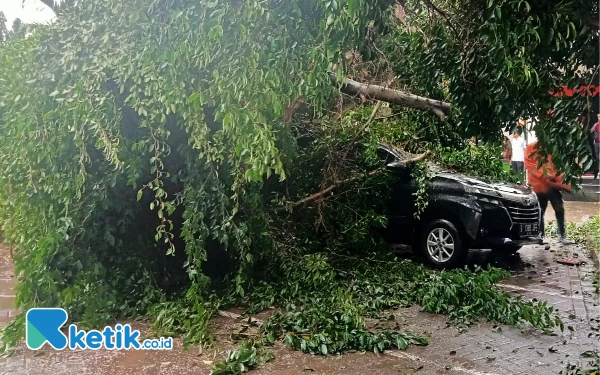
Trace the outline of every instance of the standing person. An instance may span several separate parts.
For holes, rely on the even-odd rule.
[[[562,196],[562,191],[571,191],[570,185],[563,184],[562,179],[562,175],[557,175],[557,171],[552,162],[551,154],[547,156],[547,162],[538,168],[537,142],[533,142],[525,149],[525,167],[527,171],[527,179],[538,199],[541,210],[541,228],[542,238],[545,238],[544,217],[549,201],[555,212],[558,229],[561,243],[567,245],[575,243],[567,238],[565,228],[565,215],[564,202]]]
[[[525,140],[520,134],[517,127],[513,132],[513,136],[511,140],[511,149],[512,153],[511,160],[511,171],[517,173],[523,173],[524,169],[524,154],[526,146]]]
[[[600,169],[600,113],[596,114],[596,115],[598,119],[594,125],[593,124],[591,129],[590,130],[590,134],[591,132],[594,136],[594,156],[596,159],[597,166],[594,175],[594,179],[598,178],[598,173]]]

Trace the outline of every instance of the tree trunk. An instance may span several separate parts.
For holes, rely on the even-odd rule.
[[[430,110],[443,120],[450,115],[451,107],[449,103],[415,95],[377,85],[365,84],[346,78],[341,84],[340,91],[347,94],[357,96],[363,96],[367,98],[405,106],[410,108]],[[333,84],[340,85],[334,72],[328,72]]]

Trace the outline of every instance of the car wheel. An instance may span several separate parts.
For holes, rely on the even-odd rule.
[[[463,265],[468,254],[468,249],[464,246],[462,237],[460,232],[454,224],[449,221],[441,219],[437,219],[430,222],[425,226],[420,239],[420,248],[421,252],[430,264],[437,268],[453,268]]]
[[[523,246],[515,245],[506,245],[504,246],[497,246],[492,248],[491,250],[495,252],[510,254],[513,254],[519,251],[522,247]]]

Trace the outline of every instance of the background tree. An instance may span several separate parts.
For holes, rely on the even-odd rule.
[[[20,18],[16,18],[13,22],[10,34],[12,35],[19,36],[25,36],[26,30],[26,25],[22,22]]]
[[[2,42],[8,39],[8,30],[6,24],[7,20],[3,12],[1,10],[0,13],[0,42]]]
[[[586,171],[593,161],[584,128],[576,119],[584,116],[589,119],[589,98],[581,96],[568,100],[552,96],[550,92],[560,90],[563,86],[576,87],[589,85],[597,74],[598,32],[590,30],[591,14],[597,14],[597,4],[579,2],[494,0],[483,2],[453,2],[405,1],[404,11],[406,15],[402,25],[383,38],[389,55],[405,57],[391,60],[395,72],[404,85],[425,95],[442,95],[455,109],[448,125],[452,131],[481,137],[488,141],[498,141],[501,129],[520,115],[536,120],[536,133],[545,150],[554,155],[561,169],[576,180],[583,170],[573,161],[578,160]]]

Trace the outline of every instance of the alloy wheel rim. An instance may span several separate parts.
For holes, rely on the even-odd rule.
[[[436,228],[431,230],[427,238],[427,249],[430,257],[434,260],[440,263],[444,263],[451,259],[455,250],[455,242],[451,233],[446,228]]]

